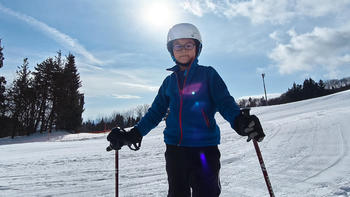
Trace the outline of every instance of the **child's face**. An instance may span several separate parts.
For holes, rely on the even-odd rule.
[[[187,39],[178,39],[173,42],[173,53],[176,60],[181,63],[184,64],[190,63],[195,57],[196,53],[196,47],[195,42],[193,39],[189,39],[185,38]]]

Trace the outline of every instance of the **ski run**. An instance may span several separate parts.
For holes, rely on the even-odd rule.
[[[350,90],[339,93],[314,99],[282,105],[253,108],[250,113],[259,116],[267,136],[263,142],[259,143],[276,197],[321,197],[337,196],[346,197],[350,196]],[[13,140],[6,138],[0,139],[0,197],[33,196],[114,196],[114,153],[105,151],[107,145],[106,134],[68,134],[64,132],[55,132],[51,136],[38,134],[28,137],[18,137]],[[119,186],[120,196],[151,196],[166,196],[168,187],[165,166],[164,152],[165,148],[162,132],[165,126],[163,121],[159,126],[144,137],[140,151],[134,152],[125,147],[119,152]],[[230,128],[229,124],[218,113],[216,119],[221,129],[221,173],[222,197],[256,197],[269,196],[264,180],[252,142],[247,143],[245,138],[239,136]]]

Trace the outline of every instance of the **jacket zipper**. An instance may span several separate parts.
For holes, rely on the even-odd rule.
[[[179,118],[180,134],[180,138],[178,143],[178,147],[181,143],[183,138],[183,133],[182,120],[182,116],[183,100],[183,90],[185,86],[186,80],[188,75],[186,75],[184,80],[182,89],[180,89],[179,81],[178,78],[177,74],[175,74],[177,79],[178,84],[178,88],[180,97],[180,101]]]
[[[181,136],[180,134],[180,139],[178,143],[178,145],[180,145],[182,141],[183,135],[182,120],[182,109],[183,103],[182,94],[182,90],[179,89],[180,92],[181,90],[180,97],[180,103],[179,118],[180,132]]]
[[[208,128],[210,128],[210,123],[208,118],[206,114],[203,109],[201,109],[202,115]]]
[[[178,86],[180,97],[180,101],[179,118],[180,134],[180,139],[178,143],[178,146],[180,146],[183,138],[183,134],[182,121],[182,116],[183,100],[183,91],[185,87],[186,81],[187,78],[193,62],[195,60],[193,59],[190,64],[188,70],[184,72],[187,72],[183,83],[182,89],[180,89],[180,86],[177,74],[175,72],[175,75],[177,79]]]

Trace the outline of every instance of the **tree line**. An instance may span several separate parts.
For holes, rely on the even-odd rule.
[[[317,82],[310,78],[304,80],[303,84],[297,84],[294,82],[291,88],[288,88],[288,90],[280,96],[276,98],[269,99],[267,103],[264,97],[260,98],[256,98],[242,99],[238,101],[239,107],[252,107],[263,106],[267,104],[271,105],[283,104],[293,102],[314,98],[331,94],[350,89],[350,77],[337,80],[335,79],[326,81],[320,80]]]
[[[28,59],[24,58],[22,66],[18,66],[15,78],[11,84],[7,87],[5,77],[0,76],[0,137],[10,136],[13,138],[19,135],[29,135],[36,132],[51,132],[53,129],[60,130],[74,131],[80,127],[82,123],[82,114],[84,110],[84,94],[80,93],[81,81],[75,62],[75,56],[70,53],[63,59],[61,52],[57,52],[57,56],[48,58],[35,66],[34,71],[30,71]],[[3,48],[0,41],[0,68],[4,66]]]
[[[82,132],[93,132],[106,131],[111,129],[115,127],[126,128],[131,127],[138,123],[139,121],[145,114],[148,110],[150,106],[147,104],[143,104],[145,105],[140,105],[123,113],[117,112],[113,113],[112,115],[101,118],[95,121],[89,120],[83,123],[79,131]]]

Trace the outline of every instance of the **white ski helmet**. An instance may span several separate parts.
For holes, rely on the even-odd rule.
[[[186,23],[181,23],[174,25],[169,31],[167,37],[167,48],[171,55],[173,56],[172,46],[172,42],[177,39],[188,38],[193,39],[196,41],[197,49],[197,57],[198,57],[201,51],[202,47],[202,41],[200,33],[196,26],[192,25],[194,24]]]

